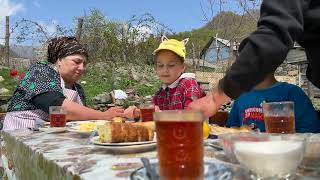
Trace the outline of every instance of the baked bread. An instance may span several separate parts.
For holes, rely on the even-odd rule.
[[[154,133],[152,130],[140,125],[133,123],[110,122],[109,122],[105,122],[104,124],[100,125],[97,126],[99,137],[100,142],[105,143],[111,143],[130,142],[134,142],[149,141],[153,140]]]
[[[144,122],[138,122],[134,123],[134,124],[143,126],[150,129],[150,130],[155,131],[155,122],[153,121],[148,121]]]

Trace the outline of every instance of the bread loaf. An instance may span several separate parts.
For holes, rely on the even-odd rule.
[[[111,143],[130,142],[134,142],[149,141],[153,140],[153,136],[154,132],[152,130],[140,125],[133,123],[110,122],[109,122],[107,122],[102,125],[98,125],[97,129],[98,129],[99,136],[100,142],[105,143]]]

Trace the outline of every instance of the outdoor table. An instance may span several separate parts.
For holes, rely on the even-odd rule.
[[[7,131],[2,131],[2,138],[3,138],[1,151],[4,168],[9,179],[46,180],[83,179],[87,180],[124,179],[130,179],[130,174],[136,169],[143,166],[140,160],[141,157],[148,157],[151,161],[155,161],[157,155],[155,149],[150,152],[131,154],[115,154],[106,150],[103,146],[91,145],[83,145],[87,138],[81,138],[78,134],[70,132],[50,134],[43,132],[36,132],[26,129]],[[215,155],[213,148],[208,148],[205,153],[207,158],[211,158]]]
[[[119,154],[101,146],[85,144],[88,138],[82,138],[79,134],[72,132],[55,133],[37,132],[25,129],[10,131],[1,131],[2,138],[1,145],[1,157],[6,176],[5,179],[34,180],[75,180],[79,179],[88,180],[105,180],[130,179],[130,174],[135,170],[142,167],[140,157],[147,157],[153,162],[157,161],[157,154],[155,149],[148,152],[129,154]],[[220,163],[223,161],[215,159],[222,153],[211,147],[205,147],[205,156],[204,158],[206,162]],[[310,180],[319,179],[319,176],[311,178],[300,177],[296,180]],[[227,163],[229,167],[239,168],[239,165],[231,165]]]

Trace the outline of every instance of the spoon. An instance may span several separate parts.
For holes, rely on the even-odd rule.
[[[148,158],[142,157],[141,160],[143,164],[146,169],[146,171],[147,175],[150,180],[157,180],[158,178],[158,176],[154,170],[151,166],[150,162]]]
[[[87,141],[86,141],[85,145],[89,145],[93,143],[92,142],[91,139],[96,135],[97,131],[95,128],[91,133]]]
[[[205,145],[215,149],[218,151],[222,151],[223,149],[221,146],[208,142],[209,143],[205,143]]]

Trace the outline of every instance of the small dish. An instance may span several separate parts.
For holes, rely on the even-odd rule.
[[[247,177],[247,175],[245,171],[241,171],[240,168],[234,168],[222,163],[214,162],[205,162],[204,165],[204,180],[220,179],[227,180],[238,179],[242,178],[242,179]],[[146,168],[142,167],[133,172],[130,176],[130,180],[147,180],[149,179],[147,175]],[[159,166],[158,162],[154,162],[156,163],[151,163],[151,168],[155,169],[158,176],[159,172]]]
[[[52,133],[59,133],[66,132],[67,128],[65,127],[47,127],[45,128],[39,128],[40,133],[41,132]]]

